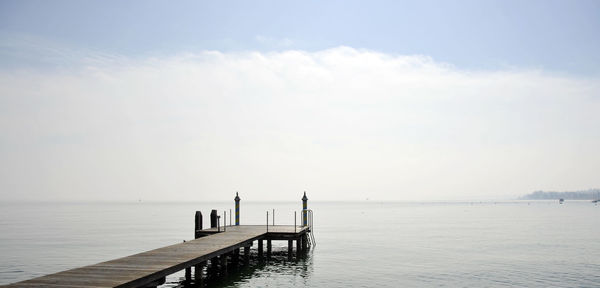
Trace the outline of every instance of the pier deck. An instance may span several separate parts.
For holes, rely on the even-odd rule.
[[[76,287],[141,287],[160,280],[169,275],[209,260],[217,256],[232,252],[238,248],[251,246],[253,241],[262,239],[269,240],[297,239],[308,232],[308,227],[288,225],[269,226],[267,230],[265,225],[246,225],[242,226],[226,226],[226,231],[216,232],[216,228],[201,230],[202,234],[207,236],[185,242],[109,261],[44,276],[8,285],[1,287],[59,287],[63,288]]]

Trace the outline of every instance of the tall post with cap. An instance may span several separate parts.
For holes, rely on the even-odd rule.
[[[238,192],[236,192],[236,197],[234,198],[235,204],[235,225],[238,226],[239,226],[240,220],[239,222],[240,210],[239,212],[240,206],[240,201],[241,199],[239,197]]]
[[[303,218],[303,226],[307,226],[307,201],[308,199],[306,195],[306,191],[304,191],[304,195],[302,199],[303,203],[303,214],[302,212]]]
[[[200,238],[200,234],[199,233],[203,228],[202,229],[203,225],[202,214],[200,211],[196,211],[195,216],[195,228],[194,233],[195,239]]]

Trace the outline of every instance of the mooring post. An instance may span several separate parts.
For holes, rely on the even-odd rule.
[[[211,228],[217,228],[218,223],[217,220],[217,210],[213,210],[215,209],[211,210],[210,218]]]
[[[289,239],[291,240],[288,240],[288,258],[291,259],[293,251],[293,240]]]
[[[224,219],[223,226],[224,232],[226,231],[227,217],[226,211],[224,211]]]
[[[259,260],[262,260],[263,254],[263,241],[264,240],[260,239],[258,241],[258,256]]]
[[[196,211],[195,216],[195,230],[194,237],[195,239],[200,238],[199,231],[203,229],[202,226],[203,226],[202,219],[202,214],[200,211]]]
[[[296,253],[297,257],[300,257],[301,256],[302,244],[302,239],[301,237],[297,237],[296,240]]]
[[[303,226],[307,226],[307,201],[308,199],[306,195],[306,191],[304,191],[304,195],[302,199],[303,203]]]
[[[238,192],[236,192],[236,197],[234,198],[235,204],[235,224],[236,226],[240,225],[240,201],[241,199],[239,197]]]
[[[271,239],[267,239],[267,258],[270,259],[271,257],[272,243]]]

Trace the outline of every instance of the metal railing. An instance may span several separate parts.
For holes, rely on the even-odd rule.
[[[316,246],[316,241],[314,235],[314,223],[313,210],[308,209],[304,209],[300,211],[301,223],[303,223],[303,216],[306,215],[307,223],[306,225],[302,225],[302,227],[308,227],[308,232],[307,230],[308,235],[309,245]],[[294,211],[294,233],[297,233],[297,222],[298,216],[297,211]],[[269,232],[269,212],[267,209],[266,214],[266,231]],[[275,209],[272,209],[272,221],[271,226],[275,226]]]

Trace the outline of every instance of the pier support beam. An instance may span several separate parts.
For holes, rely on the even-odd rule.
[[[219,267],[219,258],[218,256],[211,259],[210,260],[210,264],[207,268],[207,278],[213,278],[217,273],[218,275]]]
[[[223,275],[227,275],[227,254],[222,254],[220,257],[221,270],[222,274]]]
[[[244,247],[244,260],[245,264],[248,264],[250,259],[250,248],[251,247],[248,246]]]
[[[259,260],[262,260],[263,254],[263,240],[261,239],[259,240],[258,241],[258,256]]]
[[[267,241],[267,258],[269,259],[271,256],[272,246],[272,242],[269,238]]]
[[[302,239],[303,238],[300,237],[296,238],[296,253],[297,257],[300,257],[302,252]]]
[[[233,252],[232,259],[232,263],[234,268],[238,268],[240,255],[240,249],[235,249]]]
[[[189,283],[191,280],[192,273],[191,272],[191,267],[187,267],[189,268],[185,268],[185,282]]]
[[[307,233],[305,233],[301,236],[302,240],[302,251],[303,253],[307,252],[308,244]]]
[[[288,259],[291,259],[292,258],[293,250],[293,240],[288,240]]]
[[[194,276],[195,282],[198,287],[204,287],[203,270],[206,265],[206,261],[204,261],[197,265],[195,265],[194,272]]]

